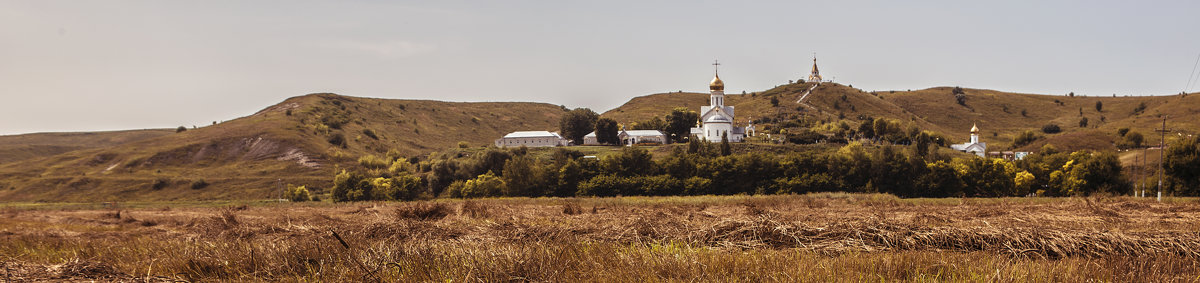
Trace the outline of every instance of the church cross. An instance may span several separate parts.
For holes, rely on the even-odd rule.
[[[717,69],[719,65],[721,65],[718,60],[714,60],[714,63],[712,64],[714,67],[714,74],[718,73],[717,72]]]

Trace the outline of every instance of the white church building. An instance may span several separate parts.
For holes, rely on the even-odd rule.
[[[973,125],[970,131],[970,142],[961,144],[955,144],[951,145],[952,149],[969,153],[975,154],[983,158],[987,152],[987,147],[986,143],[980,142],[978,134],[979,130],[976,125]]]
[[[725,106],[724,84],[715,70],[714,77],[710,84],[710,95],[709,106],[701,106],[700,111],[700,126],[691,129],[691,135],[702,140],[713,142],[721,142],[722,136],[726,136],[729,142],[742,142],[746,135],[746,127],[735,127],[735,108],[732,106]],[[715,66],[720,64],[714,63]]]

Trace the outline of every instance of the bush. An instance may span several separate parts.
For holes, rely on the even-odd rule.
[[[344,136],[340,133],[336,133],[329,137],[327,141],[331,144],[337,146],[339,146],[346,149],[347,145],[346,140]]]
[[[362,132],[365,135],[373,139],[378,140],[379,138],[375,132],[373,130],[369,129],[363,129]]]
[[[446,217],[453,213],[453,209],[449,205],[442,203],[413,203],[396,208],[395,215],[401,219],[409,219],[425,221],[434,220],[438,220]]]
[[[295,186],[291,184],[288,184],[284,196],[284,198],[294,202],[301,202],[313,200],[308,189],[304,186]]]
[[[176,128],[176,133],[179,133],[184,132],[188,130],[187,128],[183,126],[178,126],[180,127]]]
[[[792,143],[799,144],[813,144],[819,142],[819,141],[828,139],[828,137],[822,134],[812,131],[808,129],[802,129],[797,133],[788,135],[788,141]]]
[[[1029,144],[1039,139],[1033,131],[1025,131],[1014,138],[1013,144],[1012,148],[1018,148]]]
[[[468,143],[465,141],[461,141],[457,143],[458,148],[464,148],[462,149],[469,148],[469,143]]]
[[[1144,102],[1140,102],[1138,106],[1134,108],[1132,112],[1134,115],[1142,113],[1146,108],[1147,107],[1145,103]]]
[[[506,190],[507,185],[503,179],[497,176],[493,172],[489,171],[488,172],[473,179],[467,181],[462,185],[461,192],[461,196],[465,198],[493,197],[500,196],[502,192]]]
[[[362,166],[368,169],[382,169],[387,168],[392,164],[387,158],[373,155],[366,155],[359,158],[358,161]]]
[[[370,195],[373,188],[371,181],[367,179],[364,175],[358,172],[348,172],[344,170],[336,175],[333,182],[332,195],[333,201],[337,202],[348,201],[356,201],[367,200]]]
[[[1088,118],[1084,117],[1079,121],[1079,127],[1087,127],[1089,122]]]
[[[1042,128],[1042,132],[1048,134],[1053,134],[1061,132],[1061,128],[1057,125],[1052,123],[1053,124],[1048,124],[1043,126]]]
[[[154,190],[160,190],[165,188],[169,186],[171,181],[171,180],[164,178],[160,178],[155,180],[151,187]]]
[[[196,190],[205,188],[210,185],[204,179],[200,179],[191,183],[191,188],[195,190]]]

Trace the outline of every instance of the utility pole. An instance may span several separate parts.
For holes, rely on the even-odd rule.
[[[1145,192],[1146,188],[1145,179],[1146,163],[1146,159],[1147,149],[1143,147],[1143,153],[1141,157],[1142,163],[1141,170],[1139,170],[1139,184],[1141,188],[1141,197],[1145,197]]]
[[[1158,129],[1160,133],[1160,158],[1159,163],[1160,167],[1158,173],[1158,184],[1157,201],[1161,202],[1162,190],[1163,182],[1163,178],[1165,150],[1165,134],[1170,130],[1166,128],[1166,123],[1168,116],[1164,114],[1162,114],[1163,120],[1162,128]]]

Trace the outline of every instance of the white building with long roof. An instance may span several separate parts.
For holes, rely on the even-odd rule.
[[[531,147],[547,147],[564,146],[568,145],[568,141],[556,133],[545,131],[518,131],[510,133],[495,141],[495,146],[500,147],[518,147],[522,146]]]

